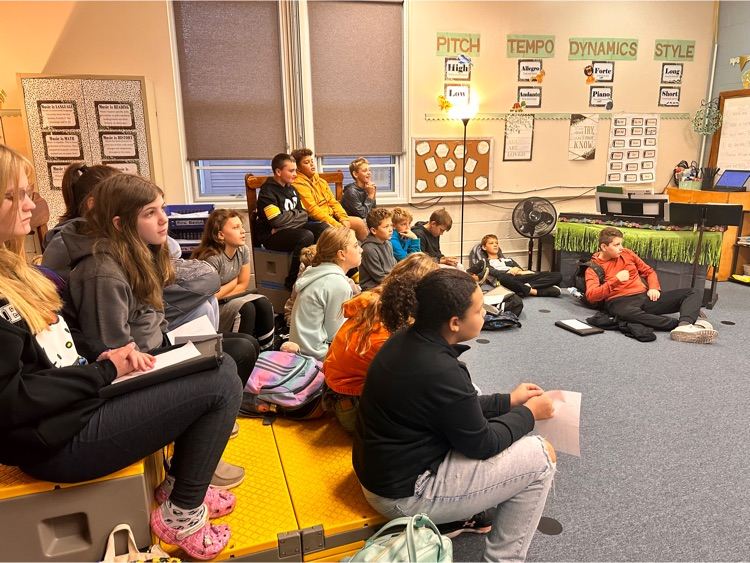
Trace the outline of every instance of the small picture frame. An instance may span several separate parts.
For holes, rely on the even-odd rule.
[[[527,82],[536,81],[536,77],[541,74],[543,67],[542,59],[518,59],[518,82]]]

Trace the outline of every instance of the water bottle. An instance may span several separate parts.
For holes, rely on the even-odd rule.
[[[569,287],[568,290],[571,295],[577,299],[583,299],[583,295],[582,293],[578,288],[574,287]]]

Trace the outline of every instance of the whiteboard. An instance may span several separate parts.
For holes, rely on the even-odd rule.
[[[720,93],[720,108],[723,118],[722,126],[713,137],[709,161],[709,166],[718,167],[723,171],[731,169],[750,170],[750,90],[734,90]]]

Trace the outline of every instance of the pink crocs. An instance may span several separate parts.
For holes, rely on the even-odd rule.
[[[218,518],[227,515],[233,511],[236,505],[236,496],[231,492],[209,486],[204,501],[208,510],[208,514],[209,518]],[[154,497],[158,504],[162,505],[168,498],[166,491],[159,485],[154,491]]]
[[[163,519],[160,506],[151,513],[150,523],[153,531],[159,539],[169,544],[177,546],[193,559],[206,560],[215,558],[228,544],[231,534],[229,526],[225,524],[216,526],[209,523],[206,515],[196,526],[182,530],[176,530],[168,526]]]

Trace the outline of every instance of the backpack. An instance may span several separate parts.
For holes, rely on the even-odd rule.
[[[322,371],[322,363],[314,358],[292,353],[276,351],[267,351],[261,353],[243,391],[243,397],[240,409],[240,415],[252,417],[261,417],[265,419],[264,424],[271,424],[277,416],[297,420],[317,418],[323,415],[321,400],[324,382],[324,375]]]
[[[482,330],[490,330],[492,331],[515,327],[521,327],[522,325],[516,314],[510,311],[505,310],[495,314],[490,312],[486,312],[483,325]]]
[[[585,297],[586,291],[586,271],[589,267],[596,273],[599,280],[599,285],[603,285],[605,276],[603,268],[598,264],[591,260],[591,253],[583,253],[577,262],[576,267],[568,285],[577,289],[580,293],[580,301],[587,307],[600,310],[604,309],[604,300],[594,303],[589,302]]]

